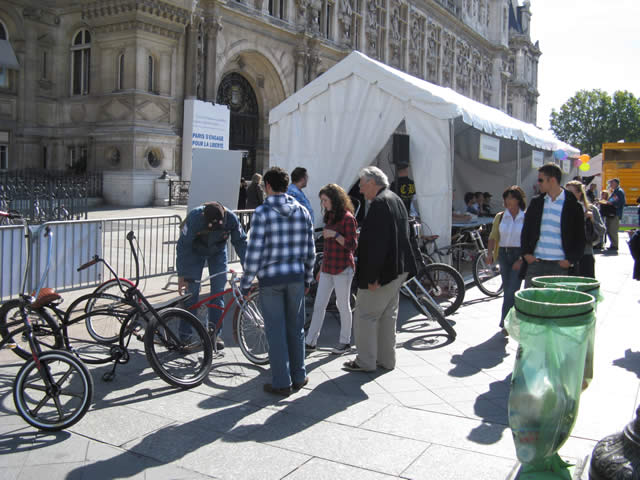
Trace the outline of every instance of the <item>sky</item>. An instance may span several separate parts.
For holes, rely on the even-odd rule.
[[[532,16],[531,23],[531,41],[538,41],[541,52],[538,74],[538,99],[537,126],[549,129],[549,119],[552,109],[558,111],[565,102],[580,90],[602,89],[611,95],[618,90],[627,90],[640,98],[640,0],[530,0]]]

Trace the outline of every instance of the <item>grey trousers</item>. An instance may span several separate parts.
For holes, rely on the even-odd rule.
[[[620,219],[616,216],[612,217],[606,217],[605,221],[606,225],[607,234],[609,238],[610,242],[609,248],[613,248],[617,250],[618,248],[618,233],[619,231]]]
[[[403,273],[393,281],[373,291],[366,289],[358,289],[354,321],[354,332],[357,351],[356,363],[366,371],[375,371],[378,365],[388,369],[395,369],[396,359],[395,347],[396,341],[396,324],[398,312],[400,286],[406,280],[407,274]]]
[[[535,262],[528,265],[525,280],[525,288],[530,288],[532,278],[542,276],[569,276],[569,269],[562,268],[556,261],[553,262]]]

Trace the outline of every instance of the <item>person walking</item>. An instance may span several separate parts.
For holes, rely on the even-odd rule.
[[[611,191],[607,202],[616,209],[616,215],[607,217],[607,233],[611,244],[607,250],[613,253],[618,253],[618,234],[620,222],[621,221],[626,201],[625,193],[620,186],[620,182],[618,178],[614,178],[607,183]]]
[[[314,212],[308,199],[302,190],[302,189],[306,187],[308,183],[308,176],[307,169],[303,167],[296,167],[291,173],[291,183],[287,190],[287,194],[293,197],[303,206],[307,209],[310,214],[312,220],[312,224],[314,224]]]
[[[246,181],[243,177],[241,179],[238,198],[237,210],[242,210],[246,209],[247,191],[248,186]]]
[[[354,208],[348,195],[338,184],[328,184],[320,190],[319,197],[325,213],[324,218],[325,227],[323,231],[324,244],[323,259],[318,284],[311,323],[306,338],[306,351],[316,350],[316,344],[325,318],[326,310],[331,294],[335,290],[336,302],[340,316],[341,327],[338,345],[331,352],[335,354],[341,354],[347,352],[351,346],[352,314],[350,304],[351,285],[355,269],[354,253],[357,245],[357,225],[354,215]]]
[[[525,288],[531,287],[531,278],[547,275],[568,275],[571,267],[579,262],[583,255],[585,246],[584,223],[584,215],[582,208],[573,194],[562,188],[561,183],[562,173],[560,167],[553,163],[547,163],[538,169],[538,183],[541,194],[533,198],[525,214],[524,222],[521,234],[521,246],[524,261],[528,264],[525,279]]]
[[[311,218],[309,212],[294,199],[286,193],[289,177],[286,171],[279,167],[272,167],[264,174],[264,182],[267,195],[266,201],[256,209],[252,218],[251,232],[243,265],[244,273],[240,286],[244,295],[248,294],[254,277],[258,277],[260,306],[264,319],[265,331],[269,348],[269,359],[273,381],[264,385],[264,390],[269,393],[286,396],[308,384],[304,362],[304,297],[313,278],[315,251]]]
[[[244,261],[247,244],[246,235],[236,215],[231,211],[218,202],[209,202],[191,210],[187,216],[181,230],[176,249],[177,256],[176,263],[178,278],[178,292],[181,296],[185,292],[192,294],[184,303],[187,308],[199,302],[200,282],[206,260],[210,276],[227,270],[227,242],[229,238],[240,259]],[[212,308],[208,308],[208,328],[213,329],[217,323],[224,307],[223,295],[213,299],[209,304],[217,306]],[[210,280],[210,295],[223,291],[227,280],[225,275],[220,275]],[[224,349],[224,343],[220,337],[215,338],[217,350]]]
[[[525,194],[521,187],[514,185],[505,190],[502,194],[505,210],[495,216],[492,229],[489,238],[487,262],[491,264],[497,260],[500,267],[504,294],[500,324],[503,333],[507,334],[504,328],[504,321],[509,310],[513,307],[515,294],[520,288],[522,280],[521,274],[523,263],[520,239],[524,222],[526,205]]]
[[[416,274],[416,266],[410,243],[408,217],[406,209],[401,199],[389,189],[388,177],[378,167],[366,167],[360,173],[360,190],[370,205],[363,223],[358,242],[356,276],[358,285],[354,325],[355,341],[358,353],[355,359],[344,364],[343,369],[350,371],[374,371],[378,366],[390,370],[396,367],[395,340],[400,288],[407,276]]]
[[[606,229],[598,209],[595,205],[591,204],[585,191],[584,186],[581,181],[570,181],[565,186],[566,189],[575,195],[584,212],[585,244],[584,253],[577,266],[576,272],[578,276],[595,278],[595,262],[593,245],[599,241]]]
[[[261,205],[264,201],[264,191],[262,185],[262,175],[255,173],[252,177],[250,184],[247,188],[246,201],[246,209],[254,209]]]

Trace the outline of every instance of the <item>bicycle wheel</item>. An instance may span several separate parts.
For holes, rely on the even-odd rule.
[[[122,357],[124,353],[121,345],[116,345],[110,342],[105,342],[102,338],[98,340],[89,332],[87,325],[94,325],[94,330],[105,331],[112,331],[115,326],[120,330],[122,324],[132,315],[134,308],[122,298],[114,295],[106,294],[95,294],[91,293],[80,297],[71,304],[65,313],[62,328],[67,349],[73,352],[84,362],[90,364],[99,364],[108,362]],[[100,329],[96,326],[107,326]]]
[[[495,297],[499,296],[503,290],[502,279],[500,273],[499,265],[496,263],[488,264],[486,260],[487,254],[487,250],[483,250],[476,259],[473,270],[473,276],[476,284],[481,291],[488,296]]]
[[[66,351],[54,350],[40,354],[39,359],[39,364],[32,358],[24,364],[18,373],[13,385],[13,397],[15,406],[18,412],[26,422],[39,429],[49,431],[56,431],[70,427],[80,420],[88,410],[92,401],[93,389],[93,382],[90,373],[85,365],[78,359]]]
[[[458,271],[446,264],[438,263],[430,263],[419,274],[418,279],[422,285],[428,292],[435,302],[443,309],[445,316],[451,315],[458,309],[464,300],[465,292],[464,280]],[[419,298],[420,291],[414,291]]]
[[[265,331],[264,320],[258,304],[258,291],[254,291],[249,295],[244,308],[237,307],[234,314],[234,333],[241,350],[245,357],[254,364],[263,365],[269,363],[269,349]]]
[[[19,298],[5,302],[0,308],[0,334],[7,343],[12,343],[16,344],[16,348],[12,349],[15,354],[24,359],[31,359],[32,355],[21,310],[23,303]],[[30,321],[32,326],[34,337],[40,346],[42,350],[60,349],[62,345],[62,337],[57,322],[43,309],[31,309],[25,305],[24,310]]]
[[[443,328],[452,339],[455,339],[457,335],[452,325],[448,322],[438,306],[433,304],[431,299],[423,295],[420,297],[412,298],[413,302],[424,315],[437,321],[439,325]]]
[[[210,371],[212,362],[212,342],[205,328],[195,316],[185,310],[178,308],[169,308],[158,312],[159,320],[154,318],[149,324],[145,333],[144,344],[147,358],[154,371],[165,381],[171,385],[181,388],[192,388],[202,383]]]
[[[107,343],[112,343],[118,340],[121,326],[123,319],[119,316],[109,316],[105,315],[101,316],[87,316],[85,323],[88,332],[91,337],[98,342]],[[105,296],[105,298],[97,298],[91,299],[86,302],[85,312],[89,313],[95,308],[124,308],[124,302],[121,298],[122,296],[122,292],[116,279],[110,279],[97,287],[92,293],[97,296]],[[132,285],[131,281],[127,279],[120,279],[120,282],[126,286]],[[117,300],[112,297],[120,298]]]

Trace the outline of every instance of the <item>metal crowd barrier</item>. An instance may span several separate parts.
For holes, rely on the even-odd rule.
[[[31,226],[34,242],[32,265],[27,289],[32,292],[46,264],[46,241],[40,234],[47,225],[54,233],[52,262],[45,286],[64,292],[96,286],[110,278],[108,271],[101,263],[78,273],[77,268],[97,254],[106,259],[121,277],[135,278],[135,266],[126,237],[129,231],[134,231],[139,245],[140,277],[147,278],[176,273],[176,250],[182,218],[178,215],[148,217],[48,222],[41,225]],[[26,249],[24,243],[23,226],[0,226],[0,303],[18,295],[26,260]],[[246,232],[249,228],[253,210],[234,211]],[[241,261],[229,241],[228,250],[228,263]]]

